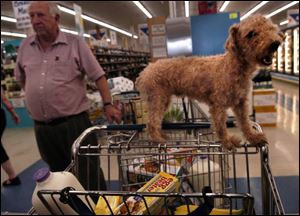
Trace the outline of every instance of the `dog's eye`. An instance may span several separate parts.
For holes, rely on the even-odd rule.
[[[250,31],[246,36],[249,40],[250,39],[257,35],[258,34],[254,31]]]

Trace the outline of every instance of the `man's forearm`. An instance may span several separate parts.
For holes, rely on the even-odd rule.
[[[101,97],[102,97],[103,103],[113,102],[112,101],[112,100],[110,92],[107,81],[105,76],[100,77],[97,81],[96,79],[96,82],[97,88],[99,89]]]
[[[20,84],[22,89],[25,90],[25,80],[23,80],[19,81]]]

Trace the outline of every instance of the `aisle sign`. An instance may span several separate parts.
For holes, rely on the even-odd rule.
[[[18,29],[22,29],[29,28],[31,27],[31,23],[29,14],[28,13],[28,8],[31,2],[32,1],[12,1],[12,4],[16,20],[17,20],[16,26]]]
[[[76,31],[77,31],[79,36],[83,37],[84,35],[83,20],[81,16],[82,14],[82,10],[80,6],[74,3],[73,6],[75,13],[75,25]]]
[[[288,10],[288,26],[293,26],[299,24],[299,11],[298,9],[294,9],[292,10]]]
[[[148,26],[145,22],[145,24],[139,24],[138,27],[139,40],[140,44],[142,44],[147,45],[149,42],[149,31]]]
[[[110,36],[111,44],[113,45],[117,45],[117,39],[116,32],[115,31],[111,31],[110,29]]]

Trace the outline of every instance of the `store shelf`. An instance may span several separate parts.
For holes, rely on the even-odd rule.
[[[271,73],[273,79],[277,79],[291,83],[296,84],[300,85],[299,84],[299,77],[297,76],[293,76],[281,73],[275,72],[271,72]]]
[[[150,57],[150,53],[144,52],[134,51],[130,50],[113,48],[101,47],[96,47],[94,51],[94,55],[95,55],[99,63],[102,67],[106,73],[108,78],[119,76],[123,76],[128,78],[134,80],[142,70],[142,69],[148,65]]]

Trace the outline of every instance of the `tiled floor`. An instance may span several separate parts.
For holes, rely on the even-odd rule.
[[[277,94],[277,127],[264,127],[263,130],[265,132],[269,142],[269,161],[274,176],[299,176],[299,94],[298,85],[286,83],[281,81],[273,80],[273,84]],[[18,173],[25,169],[40,159],[34,136],[33,128],[20,129],[6,129],[2,140],[6,149],[17,172]],[[260,177],[260,171],[259,154],[250,157],[250,177]],[[7,177],[5,173],[1,169],[1,182],[3,182]],[[238,177],[244,177],[245,173],[242,172],[238,173]],[[235,133],[240,133],[238,129],[230,129]],[[240,164],[238,160],[236,164]]]

